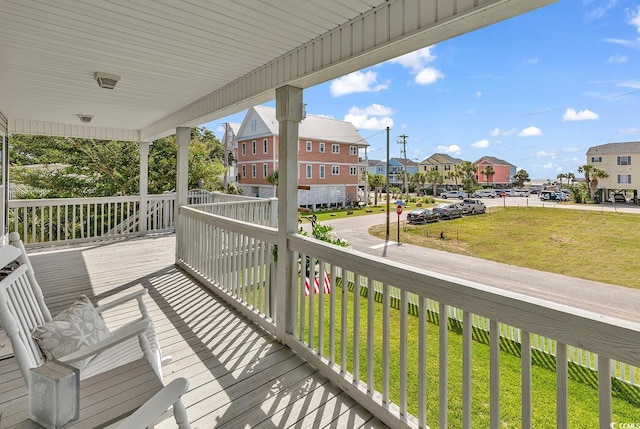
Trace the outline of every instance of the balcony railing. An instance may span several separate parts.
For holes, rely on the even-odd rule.
[[[275,320],[290,320],[289,331],[283,341],[391,427],[470,426],[499,428],[504,413],[517,414],[520,428],[533,427],[533,407],[540,394],[555,397],[556,427],[569,428],[569,405],[576,371],[588,371],[597,395],[593,407],[598,409],[599,427],[608,427],[612,421],[612,396],[629,387],[637,395],[640,355],[640,324],[602,315],[419,269],[297,235],[287,235],[288,249],[276,249],[277,229],[249,220],[241,221],[193,207],[180,207],[178,248],[179,264],[208,285],[248,317],[272,333],[276,332]],[[555,388],[541,393],[532,387],[539,365],[555,371]],[[275,266],[288,256],[294,258],[288,285],[275,285]],[[477,367],[486,365],[488,392],[479,392],[472,387],[483,376],[476,374]],[[506,383],[500,373],[509,370],[514,358],[519,360],[518,377]],[[276,290],[289,287],[290,304],[275,302]],[[519,386],[515,396],[511,384]],[[287,317],[276,317],[282,311]]]

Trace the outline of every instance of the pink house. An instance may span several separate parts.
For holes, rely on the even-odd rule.
[[[476,169],[476,178],[479,184],[500,185],[509,185],[513,183],[513,177],[516,173],[517,166],[498,158],[490,156],[485,156],[474,162]],[[492,166],[494,174],[487,176],[485,176],[482,172],[486,166]]]
[[[366,140],[361,136],[352,123],[316,116],[308,115],[300,122],[298,148],[298,205],[315,209],[318,206],[342,206],[357,202],[364,194],[365,184],[361,169],[360,150],[368,147]],[[255,106],[249,110],[236,136],[238,183],[244,195],[257,196],[266,198],[275,196],[275,187],[266,180],[273,172],[278,171],[278,125],[275,109],[267,106]]]

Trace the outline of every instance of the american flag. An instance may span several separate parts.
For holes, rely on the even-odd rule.
[[[326,270],[324,273],[324,293],[328,295],[331,291],[331,284],[328,276]],[[315,275],[313,279],[314,283],[314,293],[318,295],[320,288],[319,280]],[[305,296],[308,296],[310,293],[310,279],[307,277],[305,277]]]

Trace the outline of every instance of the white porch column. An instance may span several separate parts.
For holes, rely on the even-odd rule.
[[[177,127],[176,132],[177,158],[176,198],[174,212],[174,223],[176,234],[176,262],[180,253],[178,235],[181,234],[178,215],[180,206],[187,204],[188,198],[188,146],[190,142],[191,134],[191,129],[188,127]]]
[[[297,199],[298,189],[297,171],[298,157],[298,127],[302,117],[302,89],[290,86],[284,86],[276,89],[276,117],[279,123],[278,199],[278,255],[275,292],[276,298],[275,307],[276,337],[279,342],[284,343],[286,334],[292,333],[291,318],[292,305],[291,300],[290,283],[297,265],[293,260],[293,253],[287,249],[287,234],[295,234],[298,228],[297,213],[298,203]]]
[[[148,205],[148,161],[149,151],[151,143],[149,142],[139,142],[139,153],[140,157],[139,174],[139,193],[140,197],[139,220],[139,228],[141,237],[147,234]]]

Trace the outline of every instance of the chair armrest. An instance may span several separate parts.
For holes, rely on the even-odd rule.
[[[68,363],[87,358],[96,354],[113,346],[145,332],[151,323],[147,320],[141,319],[123,326],[112,333],[112,336],[106,339],[89,346],[60,358],[57,359],[62,362]]]
[[[173,405],[180,400],[180,398],[188,389],[189,384],[187,378],[177,378],[163,388],[120,424],[115,428],[120,429],[136,429],[148,427],[154,424],[155,421]]]
[[[96,311],[99,313],[109,310],[129,301],[136,299],[145,295],[149,292],[146,288],[142,289],[138,290],[109,302],[95,307]]]

